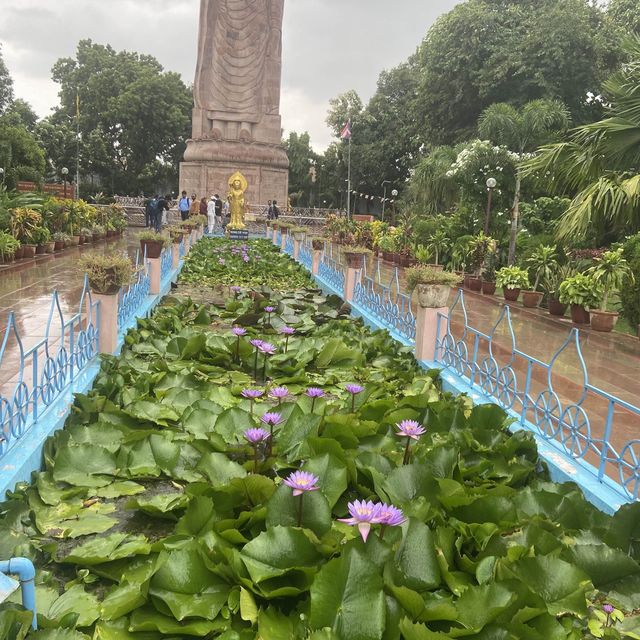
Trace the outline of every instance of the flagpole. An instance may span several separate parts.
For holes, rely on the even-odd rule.
[[[351,196],[351,135],[348,141],[348,180],[347,203],[347,219],[350,220],[351,218],[351,204],[350,200]]]
[[[80,105],[79,92],[77,88],[76,95],[76,183],[75,196],[76,200],[79,199],[80,179],[80,162],[79,158],[80,150],[80,128],[79,123],[80,109]]]

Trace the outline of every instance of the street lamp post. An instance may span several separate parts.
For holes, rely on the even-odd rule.
[[[394,206],[393,207],[393,221],[395,224],[395,200],[397,197],[399,193],[397,189],[393,189],[391,193],[391,194],[394,199],[392,202]]]
[[[386,202],[386,185],[391,183],[390,182],[392,181],[386,180],[382,182],[383,190],[382,210],[381,219],[384,223],[385,206]]]
[[[5,171],[3,167],[0,167],[0,183],[3,187],[4,186],[5,172]]]
[[[485,219],[484,232],[485,236],[489,234],[490,221],[492,201],[492,194],[497,185],[497,181],[491,177],[487,179],[486,183],[488,194],[486,214]]]
[[[67,177],[69,172],[69,168],[63,167],[61,171],[62,177],[63,177],[64,191],[64,199],[68,198],[67,197]]]

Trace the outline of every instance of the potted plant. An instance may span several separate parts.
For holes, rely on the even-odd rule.
[[[596,259],[594,265],[587,272],[602,289],[599,308],[591,310],[591,326],[595,331],[611,332],[619,318],[619,313],[607,311],[611,294],[620,290],[625,284],[634,282],[633,273],[628,263],[623,256],[623,248],[621,247],[615,250],[606,252]]]
[[[496,284],[503,289],[503,293],[505,300],[513,302],[517,301],[520,294],[521,290],[529,287],[529,281],[527,271],[515,266],[504,267],[497,271],[496,276]]]
[[[395,238],[389,234],[385,234],[379,238],[378,244],[379,248],[382,253],[383,262],[384,261],[390,264],[393,263],[393,254],[396,248]]]
[[[144,255],[146,249],[146,254],[147,258],[152,259],[160,258],[163,248],[169,245],[169,238],[165,235],[152,231],[145,231],[138,234],[138,238],[140,242],[141,251]],[[181,226],[186,227],[187,225],[183,223]]]
[[[343,251],[345,256],[348,268],[357,269],[364,269],[365,258],[373,253],[368,248],[356,246],[348,245],[345,246]]]
[[[426,265],[417,265],[406,270],[407,287],[411,291],[417,290],[418,303],[423,308],[442,308],[447,306],[452,287],[460,284],[460,277],[456,274],[435,269]]]
[[[52,237],[54,242],[54,251],[60,251],[64,249],[66,240],[67,238],[67,234],[63,232],[59,231],[54,233]]]
[[[181,242],[184,235],[184,231],[181,227],[177,226],[168,226],[167,229],[170,235],[172,243],[177,244]]]
[[[450,241],[446,234],[443,230],[438,230],[430,237],[427,247],[435,256],[435,264],[431,265],[437,268],[441,268],[440,262],[444,253],[450,246]]]
[[[485,295],[494,295],[496,290],[496,272],[497,254],[494,252],[489,255],[485,261],[484,268],[482,275],[482,293]]]
[[[312,248],[317,251],[324,251],[326,246],[325,244],[327,240],[326,238],[322,237],[317,237],[312,239]]]
[[[23,207],[19,207],[11,210],[11,232],[14,237],[22,243],[22,257],[27,258],[35,257],[36,245],[31,236],[31,232],[35,229],[41,226],[42,220],[41,214],[35,210]]]
[[[93,238],[94,242],[98,240],[103,239],[108,236],[108,227],[103,226],[99,224],[95,224],[92,229]],[[111,222],[106,222],[108,226]],[[115,234],[115,231],[112,232]]]
[[[31,240],[31,243],[35,245],[35,255],[44,255],[47,251],[48,245],[51,241],[51,235],[48,229],[44,227],[37,227],[32,229],[29,235]]]
[[[483,266],[487,256],[491,253],[495,252],[496,246],[495,240],[481,233],[472,238],[469,244],[469,266],[471,270],[472,276],[467,279],[468,286],[472,291],[481,292],[482,284],[481,274]]]
[[[418,245],[414,252],[415,257],[418,263],[418,264],[427,265],[432,256],[432,254],[429,248],[423,245]],[[428,265],[434,267],[435,269],[435,265]]]
[[[290,230],[290,231],[293,235],[295,240],[299,242],[303,242],[306,231],[306,227],[297,226],[293,226]]]
[[[20,242],[14,238],[11,234],[0,230],[0,263],[4,263],[11,262],[14,258],[16,252],[20,246]]]
[[[572,321],[576,324],[590,324],[590,315],[589,310],[598,306],[598,301],[601,297],[602,293],[601,287],[590,274],[578,273],[573,276],[568,278],[561,283],[559,289],[559,302],[571,306],[571,315]]]
[[[568,305],[561,303],[559,299],[559,289],[562,282],[573,275],[574,271],[567,265],[561,266],[556,265],[550,272],[548,276],[542,281],[542,286],[547,296],[548,309],[550,314],[556,316],[561,317],[565,315]]]
[[[80,256],[79,267],[88,277],[90,287],[93,292],[102,295],[116,295],[122,287],[130,284],[134,274],[134,268],[129,258],[125,254],[116,252],[108,254],[90,252]]]
[[[540,245],[528,259],[527,263],[530,269],[530,274],[535,278],[534,285],[532,290],[525,290],[523,293],[523,306],[530,308],[535,308],[539,306],[543,296],[543,292],[539,291],[538,288],[542,281],[547,279],[557,267],[556,252],[555,247]]]

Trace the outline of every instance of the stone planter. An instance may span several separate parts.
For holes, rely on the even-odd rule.
[[[418,284],[416,288],[419,306],[423,308],[442,308],[447,307],[451,291],[451,287],[449,285],[437,284]]]
[[[571,319],[574,324],[579,324],[588,325],[590,322],[590,315],[589,311],[585,309],[582,305],[571,304]]]
[[[146,247],[146,254],[147,258],[151,259],[160,258],[162,252],[163,246],[163,242],[158,240],[140,240],[141,251],[144,256],[145,249]]]
[[[619,313],[601,311],[599,310],[591,310],[591,326],[593,330],[603,332],[612,332],[619,317]]]
[[[476,292],[480,292],[482,289],[482,279],[479,277],[470,277],[468,281],[468,285],[470,290]]]
[[[440,265],[431,263],[430,262],[427,266],[436,271],[443,271],[444,269],[444,265]]]
[[[496,285],[495,281],[489,281],[483,280],[482,283],[482,293],[485,295],[494,295],[496,290]]]
[[[567,309],[567,305],[560,303],[558,299],[550,296],[548,300],[548,307],[550,315],[561,317],[565,315]]]
[[[363,269],[365,260],[365,254],[357,252],[345,252],[345,257],[348,268],[357,269]]]
[[[65,246],[65,242],[63,241],[55,241],[54,244],[54,251],[59,251],[63,250]]]
[[[18,260],[23,258],[24,256],[24,245],[20,245],[20,246],[16,251],[14,255],[15,259]]]
[[[46,243],[45,247],[46,251],[46,253],[50,254],[54,253],[56,244],[53,240],[50,242]]]
[[[85,243],[85,236],[81,235],[77,237],[79,238],[78,244],[81,245]]]
[[[73,246],[78,246],[80,243],[80,236],[74,235],[76,236],[71,236],[70,245]]]
[[[36,253],[36,245],[29,244],[25,244],[24,247],[24,258],[31,258],[35,257]]]
[[[383,261],[387,263],[392,264],[394,260],[394,253],[392,252],[382,251],[382,257]]]
[[[37,245],[35,251],[35,255],[44,255],[47,251],[47,247],[46,243],[41,245]]]
[[[516,302],[520,296],[521,290],[520,288],[506,288],[506,286],[503,290],[504,299],[510,302]]]
[[[304,241],[305,233],[303,232],[296,232],[292,235],[294,235],[294,239],[298,242],[302,242]]]
[[[524,307],[531,308],[537,308],[539,305],[543,297],[543,293],[535,291],[528,290],[523,292],[523,298],[522,302]]]

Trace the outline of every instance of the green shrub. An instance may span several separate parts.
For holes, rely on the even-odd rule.
[[[624,318],[635,328],[640,322],[640,233],[639,233],[627,239],[623,246],[623,255],[629,265],[634,276],[634,283],[627,284],[620,292],[621,312]]]
[[[454,286],[460,283],[460,277],[456,274],[444,271],[425,265],[417,265],[406,270],[407,287],[412,291],[418,284],[438,284]]]
[[[496,274],[496,283],[498,287],[510,289],[529,289],[529,280],[527,271],[515,266],[511,267],[502,267]]]
[[[592,276],[585,274],[579,273],[566,279],[559,287],[559,300],[562,304],[577,305],[582,306],[586,309],[594,309],[598,307],[602,294],[602,287],[596,282]]]

